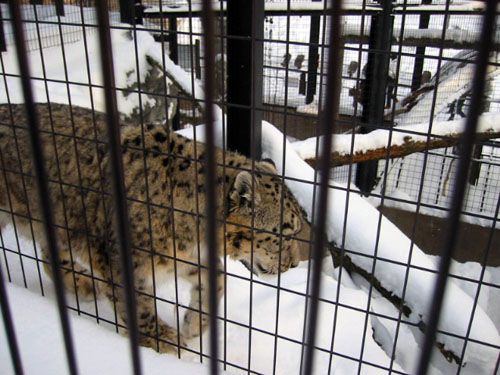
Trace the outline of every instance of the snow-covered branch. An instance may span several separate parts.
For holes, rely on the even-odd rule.
[[[330,158],[331,167],[370,160],[377,160],[387,158],[401,157],[418,152],[452,146],[458,144],[465,124],[465,119],[460,120],[437,122],[433,123],[430,131],[428,123],[402,126],[389,129],[380,129],[367,134],[347,134],[333,135],[334,151]],[[480,116],[477,141],[485,141],[491,139],[500,138],[500,113],[493,113]],[[309,165],[316,166],[316,148],[317,136],[306,140],[293,143],[292,147]]]

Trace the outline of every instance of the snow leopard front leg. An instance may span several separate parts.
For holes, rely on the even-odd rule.
[[[139,345],[149,347],[162,353],[167,353],[176,354],[181,350],[187,346],[183,336],[173,327],[168,324],[156,314],[155,303],[156,296],[153,294],[153,290],[150,273],[151,267],[147,257],[137,251],[133,251],[133,261],[134,267],[136,312],[139,338]],[[113,288],[110,281],[110,286],[106,291],[109,299],[114,302],[119,320],[122,324],[127,325],[127,311],[125,291],[123,285],[123,274],[118,254],[114,254],[112,268],[112,278]],[[125,329],[122,333],[128,333]]]
[[[188,339],[198,336],[208,328],[210,318],[209,315],[209,284],[208,279],[209,275],[209,271],[207,267],[200,267],[193,265],[187,265],[183,267],[183,277],[192,284],[191,293],[191,299],[189,308],[184,317],[183,336]],[[224,281],[221,262],[219,260],[217,268],[217,301],[219,301],[223,293]]]

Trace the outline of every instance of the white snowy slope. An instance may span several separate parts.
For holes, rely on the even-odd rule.
[[[50,375],[67,374],[68,370],[58,314],[54,299],[44,298],[27,289],[8,283],[7,289],[24,372],[28,374],[45,374]],[[71,313],[70,319],[74,340],[78,368],[81,374],[133,374],[130,358],[130,352],[128,339],[98,325],[90,319]],[[204,364],[198,364],[180,360],[172,355],[161,355],[150,349],[141,348],[143,374],[181,374],[192,375],[209,372],[208,366]],[[0,324],[0,373],[4,375],[14,374],[11,364],[9,348],[3,324]]]
[[[221,308],[227,304],[227,317],[230,321],[226,327],[227,344],[224,344],[224,323],[220,324],[219,346],[227,349],[227,361],[245,367],[248,363],[248,350],[251,345],[251,367],[253,371],[267,374],[273,372],[275,333],[280,337],[277,341],[276,371],[280,374],[298,373],[300,368],[303,332],[305,300],[304,296],[307,286],[307,263],[303,261],[298,268],[292,269],[281,275],[280,286],[286,290],[279,293],[279,308],[277,317],[278,299],[277,290],[269,285],[277,285],[277,280],[275,276],[264,279],[253,276],[258,283],[251,285],[250,281],[232,276],[236,275],[250,279],[250,274],[246,268],[238,262],[227,260],[228,277],[226,298],[221,300]],[[334,374],[348,374],[357,373],[359,365],[357,359],[362,358],[361,374],[384,374],[388,372],[379,366],[390,367],[390,359],[372,337],[372,327],[370,319],[364,336],[364,323],[366,315],[363,310],[367,302],[367,295],[351,283],[350,287],[343,287],[339,294],[339,303],[342,304],[335,313],[337,282],[330,274],[323,274],[322,281],[325,287],[321,296],[326,302],[321,302],[317,321],[318,327],[318,336],[316,344],[321,350],[316,350],[314,372],[320,374],[327,373],[330,365]],[[333,334],[334,336],[333,356],[329,355]],[[398,364],[394,362],[394,370],[404,371]],[[253,327],[249,341],[249,324]],[[365,346],[361,357],[363,339]]]
[[[448,111],[448,105],[459,98],[470,90],[475,67],[474,63],[466,64],[454,62],[448,62],[443,64],[440,75],[439,84],[436,90],[432,90],[423,94],[418,100],[418,104],[414,106],[411,110],[398,116],[395,121],[400,125],[406,125],[414,123],[416,119],[429,119],[430,109],[433,108],[433,115],[435,119],[444,120],[437,115],[444,114]],[[474,51],[465,50],[458,53],[454,56],[455,58],[474,59]]]

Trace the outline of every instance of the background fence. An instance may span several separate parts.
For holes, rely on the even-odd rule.
[[[94,286],[106,281],[93,274],[94,301],[85,303],[78,295],[64,295],[59,273],[53,270],[69,372],[76,373],[84,366],[74,354],[80,331],[70,332],[67,309],[121,332],[128,325],[134,373],[142,373],[135,301],[143,292],[133,283],[133,260],[126,256],[137,250],[131,239],[127,209],[137,203],[119,189],[129,170],[120,165],[120,120],[142,126],[162,123],[184,135],[203,123],[208,151],[223,138],[221,146],[257,159],[270,156],[276,163],[283,187],[285,183],[300,202],[311,225],[306,234],[300,233],[301,257],[305,262],[268,280],[223,257],[224,292],[221,301],[216,297],[215,227],[208,228],[206,240],[198,227],[191,235],[208,244],[210,265],[198,255],[198,283],[209,270],[210,310],[194,307],[175,269],[173,282],[165,290],[156,289],[153,265],[153,294],[157,349],[166,342],[157,328],[160,315],[180,332],[183,318],[191,310],[210,319],[210,335],[183,342],[177,334],[177,357],[210,362],[212,374],[222,370],[248,373],[497,373],[500,361],[500,231],[497,229],[500,207],[500,135],[499,31],[496,1],[345,1],[340,14],[339,2],[307,1],[87,1],[1,3],[1,101],[15,108],[17,103],[26,103],[26,127],[37,125],[34,102],[64,103],[68,108],[86,108],[94,119],[96,113],[108,113],[109,135],[103,141],[116,173],[104,192],[117,198],[117,239],[123,252],[121,267],[126,277],[121,285],[127,291],[126,319],[99,297]],[[15,225],[21,215],[12,205],[0,209],[14,221],[1,229],[3,279],[0,293],[6,335],[15,374],[29,368],[3,281],[11,281],[43,294],[52,283],[44,274],[37,235],[24,240]],[[207,202],[214,203],[217,163],[207,151],[207,187],[196,189],[196,200],[207,194]],[[57,262],[55,243],[50,247],[53,268],[72,272],[74,283],[83,273]],[[42,150],[35,151],[41,197],[44,193]],[[215,205],[205,212],[186,213],[215,224]],[[52,231],[61,229],[48,219],[44,223],[49,245]],[[3,185],[12,172],[2,157]],[[147,212],[157,209],[146,187]],[[159,207],[175,212],[177,197]],[[174,255],[174,264],[193,266]],[[1,127],[16,127],[6,116]],[[265,119],[283,133],[272,133]],[[279,203],[282,224],[285,199]],[[51,216],[49,199],[43,217]],[[443,299],[445,284],[451,297]],[[154,151],[142,146],[144,155]]]

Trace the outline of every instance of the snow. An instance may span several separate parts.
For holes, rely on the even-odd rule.
[[[23,369],[26,374],[67,374],[66,356],[55,300],[42,297],[28,290],[14,284],[7,284],[7,288],[16,335],[20,351]],[[128,339],[118,335],[109,329],[104,329],[87,318],[71,313],[70,318],[73,333],[78,366],[80,374],[132,374]],[[172,355],[161,355],[150,349],[140,348],[143,370],[143,374],[162,374],[167,373],[193,375],[208,371],[208,365],[192,363],[180,360]],[[11,364],[11,360],[3,324],[0,327],[0,372],[5,375],[14,374]]]
[[[303,262],[300,266],[281,275],[280,287],[286,290],[280,292],[278,323],[275,321],[277,297],[275,289],[266,285],[254,284],[252,310],[249,304],[249,295],[241,292],[250,290],[250,281],[228,277],[228,319],[247,325],[249,324],[249,311],[252,311],[252,327],[270,333],[252,332],[252,354],[251,359],[254,371],[271,374],[273,358],[269,353],[274,344],[273,332],[279,333],[277,364],[278,373],[295,373],[299,369],[304,316],[305,300],[304,296],[307,285],[307,264]],[[366,306],[367,296],[356,287],[343,289],[338,300],[343,306],[339,307],[336,316],[334,303],[321,302],[317,323],[321,327],[316,345],[326,351],[330,350],[333,328],[333,318],[336,317],[337,324],[333,359],[334,373],[353,373],[357,371],[358,362],[343,357],[359,358],[364,326],[365,312],[354,311],[351,307],[362,309]],[[247,359],[248,341],[248,329],[228,324],[228,358],[229,362],[245,363]],[[369,335],[365,339],[365,353],[362,360],[381,366],[389,366],[390,359]],[[321,297],[328,301],[336,301],[337,282],[329,274],[323,274],[323,292]],[[318,351],[315,366],[316,373],[326,373],[330,361],[328,353]],[[248,272],[240,263],[230,263],[229,270],[247,278],[251,277]],[[384,373],[386,372],[364,364],[361,373]],[[276,285],[276,278],[264,282]],[[240,343],[236,351],[230,343]],[[371,333],[371,323],[366,330]],[[298,295],[290,291],[302,293]],[[399,366],[395,367],[400,371]]]
[[[302,263],[299,267],[282,274],[278,323],[276,319],[276,277],[264,279],[253,276],[251,295],[250,273],[242,264],[226,259],[227,271],[227,288],[225,298],[220,301],[219,315],[223,317],[222,306],[227,306],[226,343],[222,334],[219,340],[220,349],[225,348],[228,362],[246,368],[248,359],[250,310],[252,315],[252,348],[251,365],[254,372],[272,373],[273,357],[269,354],[274,345],[274,332],[278,334],[277,374],[296,372],[300,365],[300,359],[306,285],[307,281],[307,263]],[[66,371],[64,350],[51,282],[45,274],[41,275],[45,293],[45,299],[38,295],[39,284],[35,261],[31,259],[35,254],[32,244],[27,239],[22,239],[20,247],[29,290],[19,286],[24,284],[18,253],[6,252],[6,260],[2,257],[0,261],[3,273],[7,274],[6,263],[13,281],[7,284],[12,311],[26,373],[60,374]],[[352,283],[341,290],[338,301],[341,305],[335,316],[333,303],[321,302],[318,319],[321,329],[318,339],[317,346],[329,352],[332,334],[333,316],[337,321],[333,361],[334,373],[349,374],[357,371],[359,354],[363,337],[364,312],[352,310],[353,307],[363,310],[368,296]],[[102,320],[99,326],[90,318],[70,313],[79,367],[83,374],[107,373],[112,374],[130,373],[130,364],[123,358],[129,358],[127,338],[115,334],[113,326]],[[153,374],[170,369],[175,373],[198,373],[207,369],[203,366],[181,361],[171,355],[159,355],[151,349],[141,348],[141,355],[146,374]],[[365,339],[362,373],[375,374],[386,372],[369,365],[389,366],[390,359],[369,334]],[[171,305],[161,301],[175,302],[174,281],[162,283],[157,291],[159,315],[175,326],[175,316]],[[323,275],[323,292],[321,296],[325,301],[336,301],[337,283],[330,268]],[[0,330],[0,374],[9,373],[10,360],[4,333]],[[10,226],[1,232],[6,249],[17,249],[14,228]],[[105,300],[98,300],[99,317],[113,322],[113,311],[110,303]],[[329,353],[319,352],[316,359],[315,367],[318,373],[326,373],[330,362]],[[181,279],[179,285],[179,302],[185,304],[189,303],[189,290]],[[81,311],[94,314],[94,303],[78,301]],[[183,352],[183,358],[196,362],[199,358],[193,354]],[[193,349],[199,349],[199,341],[196,337],[187,344]],[[208,354],[208,335],[204,334],[203,351]],[[69,306],[77,307],[74,296],[68,293]],[[241,373],[238,369],[229,365],[227,370],[231,373]],[[220,333],[224,332],[224,323],[220,322]],[[367,332],[373,332],[369,323]],[[185,311],[180,308],[181,319]],[[403,370],[396,364],[395,370]]]
[[[340,184],[332,183],[328,210],[327,233],[329,240],[359,253],[349,255],[357,265],[370,272],[373,265],[372,256],[376,255],[375,274],[384,287],[398,296],[402,296],[407,263],[420,268],[409,268],[404,300],[414,312],[409,319],[404,318],[399,330],[393,369],[412,373],[423,336],[414,325],[421,318],[425,321],[435,277],[434,273],[427,271],[436,269],[436,261],[426,255],[364,199]],[[249,332],[252,340],[251,370],[268,373],[273,371],[273,357],[270,353],[277,333],[277,373],[298,372],[303,328],[304,298],[307,282],[306,263],[281,275],[280,283],[278,323],[275,321],[277,301],[276,279],[262,279],[254,276],[255,283],[248,282],[249,272],[241,265],[227,259],[227,293],[220,306],[227,306],[226,341],[220,336],[221,348],[225,348],[228,362],[244,368],[248,366]],[[345,271],[339,279],[338,272],[325,264],[322,279],[322,297],[326,300],[320,304],[318,346],[329,351],[332,340],[333,324],[336,328],[334,340],[333,372],[341,374],[356,373],[361,355],[361,344],[364,340],[362,373],[371,374],[385,371],[371,365],[389,367],[391,363],[392,347],[396,333],[396,323],[386,316],[398,318],[398,311],[375,292],[369,301],[366,287],[359,278],[350,279]],[[23,253],[4,252],[9,268],[3,256],[0,260],[5,274],[8,270],[15,284],[24,285],[20,264],[26,270],[28,291],[9,285],[10,299],[23,348],[31,353],[44,353],[57,342],[58,320],[53,307],[50,281],[42,274],[47,299],[36,297],[40,287],[32,244],[25,240],[18,251],[12,226],[7,231],[1,230],[5,247]],[[80,366],[93,366],[108,361],[116,364],[116,369],[126,371],[127,343],[126,339],[113,333],[113,325],[102,321],[99,327],[84,316],[72,316]],[[282,160],[283,134],[270,124],[263,121],[262,135],[264,155],[273,159],[286,176],[306,181],[285,180],[287,184],[311,219],[313,187],[308,181],[314,181],[314,172],[297,153],[294,145],[286,141],[286,159]],[[449,281],[440,327],[442,331],[461,336],[466,334],[473,305],[471,285]],[[498,332],[498,288],[484,288],[490,295],[483,295],[475,312],[470,338],[499,347],[500,343]],[[134,83],[137,78],[135,59],[130,58],[130,53],[135,50],[135,44],[126,31],[112,31],[117,86],[124,88]],[[461,373],[491,373],[499,350],[469,341],[465,355],[466,366]],[[83,43],[65,44],[69,79],[76,83],[88,84]],[[149,349],[141,349],[145,362],[151,363],[151,372],[171,365],[173,373],[205,370],[200,366],[180,363],[172,356],[158,355]],[[138,30],[139,74],[143,80],[146,69],[145,55],[161,62],[161,49],[146,32]],[[47,69],[46,77],[65,81],[60,46],[42,49]],[[183,88],[198,99],[204,99],[203,89],[195,82],[195,93],[191,89],[191,75],[178,68],[165,56],[166,69],[180,81]],[[97,43],[94,36],[89,36],[88,43],[91,82],[95,85],[101,82]],[[69,83],[72,104],[89,107],[91,103],[88,87]],[[68,103],[66,82],[49,82],[50,101]],[[431,370],[440,373],[454,373],[457,367],[444,361],[440,354],[434,354]],[[136,93],[126,96],[118,94],[119,110],[129,114],[138,103]],[[444,334],[438,334],[438,340],[457,353],[461,353],[463,340]],[[16,77],[7,76],[7,83],[11,102],[23,102]],[[6,73],[17,73],[16,59],[12,50],[2,54]],[[318,373],[326,372],[330,363],[329,354],[317,350],[316,369]],[[24,363],[40,371],[45,355],[23,354]],[[40,67],[40,51],[30,52],[33,74],[42,79],[44,75]],[[159,303],[160,316],[171,322],[176,320],[170,303]],[[113,311],[106,301],[98,301],[99,316],[113,321]],[[159,295],[169,301],[176,301],[172,291],[174,283],[169,282],[159,290]],[[32,80],[39,101],[47,101],[43,80]],[[93,87],[94,105],[97,110],[104,108],[101,88]],[[222,146],[222,112],[217,109],[217,143]],[[8,371],[5,344],[0,345],[0,369]],[[203,139],[203,127],[184,129],[183,134],[192,136],[195,128],[198,141]],[[94,304],[77,301],[83,312],[96,313]],[[189,300],[189,291],[180,283],[180,302]],[[494,270],[488,273],[493,283],[499,284],[499,273]],[[64,361],[62,353],[54,351],[54,361]],[[2,81],[0,100],[6,101],[5,87]],[[33,331],[45,332],[40,340],[34,338]],[[227,365],[231,373],[242,372],[235,367]],[[193,339],[189,345],[196,349],[199,340]],[[241,326],[250,324],[250,311],[254,330]],[[53,368],[44,363],[48,370],[60,370],[64,365]],[[388,143],[386,135],[380,135],[380,142]],[[205,334],[203,349],[206,354],[208,345]],[[76,307],[77,303],[70,295],[69,304]],[[198,357],[186,354],[187,359],[197,361]],[[461,127],[458,121],[453,127],[454,132]],[[376,233],[380,220],[380,239]],[[86,373],[96,373],[94,367]],[[45,342],[44,336],[54,340]],[[222,323],[220,333],[225,331]],[[420,132],[426,134],[427,128]]]
[[[403,295],[406,267],[389,262],[389,260],[421,267],[427,270],[436,270],[435,264],[394,225],[357,194],[351,194],[339,189],[347,187],[335,183],[330,191],[326,229],[329,240],[338,244],[345,243],[345,247],[368,256],[368,257],[350,253],[353,262],[370,273],[373,265],[372,256],[376,256],[375,276],[381,281],[383,286],[399,296]],[[271,125],[263,123],[262,135],[264,155],[276,161],[279,171],[285,164],[285,176],[308,181],[314,181],[314,170],[292,151],[292,145],[286,144],[286,160],[282,160],[282,143],[275,140],[282,138],[281,133]],[[443,331],[454,334],[464,336],[467,330],[471,312],[474,304],[472,299],[453,282],[449,282],[443,307],[442,318],[439,326]],[[420,269],[410,268],[408,274],[408,279],[405,292],[405,301],[412,310],[414,318],[420,315],[425,322],[435,280],[435,274]],[[482,309],[477,308],[472,325],[471,337],[497,345],[500,343],[500,337],[492,321]],[[288,179],[287,184],[311,218],[313,198],[313,185]],[[480,358],[490,365],[495,362],[496,353],[485,354],[481,349],[469,347],[466,360],[476,361]],[[439,333],[438,340],[445,343],[447,348],[451,349],[457,353],[461,351],[461,341]],[[346,204],[349,208],[346,218],[345,211]],[[378,222],[380,226],[380,237],[377,230]]]

